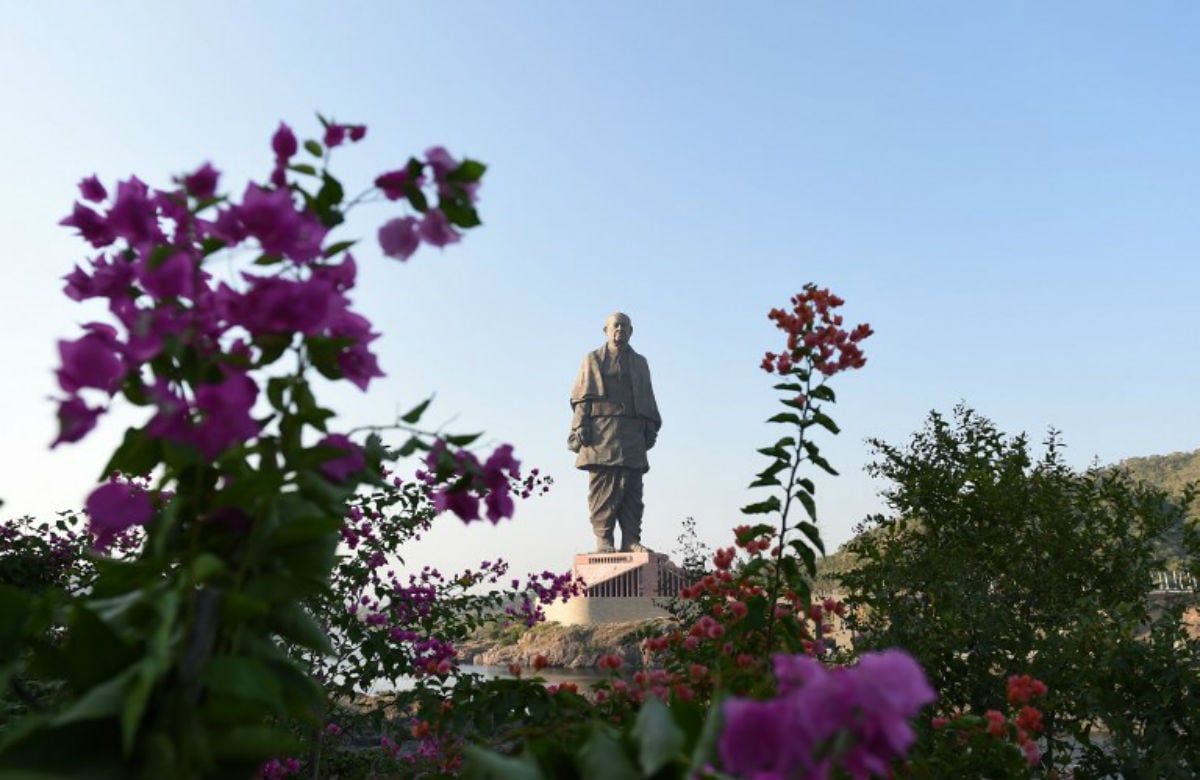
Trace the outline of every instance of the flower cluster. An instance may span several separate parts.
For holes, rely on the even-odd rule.
[[[845,370],[861,368],[866,362],[858,343],[874,333],[868,324],[861,324],[848,331],[843,328],[843,317],[832,312],[843,305],[844,301],[826,289],[808,283],[801,293],[791,297],[792,310],[772,309],[767,316],[787,335],[787,350],[777,353],[767,352],[760,366],[769,373],[790,374],[795,364],[810,358],[814,368],[827,377]]]
[[[302,767],[301,763],[296,759],[291,757],[287,757],[282,759],[272,759],[261,766],[259,770],[259,777],[263,780],[280,780],[298,774]]]
[[[1023,754],[1029,766],[1036,766],[1041,759],[1036,740],[1044,728],[1042,711],[1029,703],[1035,698],[1044,696],[1049,691],[1045,683],[1027,674],[1008,676],[1006,684],[1006,699],[1016,715],[993,709],[986,710],[983,717],[958,715],[950,718],[936,716],[931,722],[935,730],[956,734],[961,743],[982,734],[1004,742],[1011,741]]]
[[[431,472],[446,484],[435,492],[433,498],[434,507],[437,512],[451,511],[466,522],[480,519],[478,494],[483,494],[487,519],[493,523],[513,515],[512,481],[520,480],[520,463],[513,456],[513,447],[507,444],[501,445],[482,463],[470,452],[463,450],[451,454],[440,439],[427,455],[426,463]]]
[[[265,370],[293,348],[302,366],[311,365],[328,378],[345,380],[365,391],[373,379],[384,376],[370,344],[379,337],[369,320],[354,310],[348,293],[355,287],[357,266],[346,241],[326,247],[327,235],[356,201],[343,206],[342,186],[328,172],[295,160],[301,148],[327,161],[332,148],[366,137],[364,125],[324,122],[324,146],[312,139],[301,145],[289,125],[281,123],[269,141],[275,163],[266,184],[248,183],[238,197],[220,193],[221,172],[209,163],[175,179],[172,186],[156,190],[135,176],[117,183],[113,193],[94,175],[79,182],[80,198],[62,224],[75,229],[98,253],[66,276],[65,294],[74,301],[104,300],[114,322],[87,322],[80,337],[58,341],[59,432],[52,446],[82,440],[119,393],[153,412],[139,435],[185,446],[210,463],[263,434],[264,418],[254,413],[266,384]],[[484,166],[434,147],[405,165],[406,183],[397,190],[393,174],[382,174],[374,191],[381,199],[404,199],[416,214],[386,223],[380,235],[385,254],[406,260],[422,242],[439,247],[460,239],[456,229],[480,224],[473,206]],[[103,485],[87,500],[95,534],[102,544],[123,528],[145,523],[150,518],[146,497],[118,485]],[[320,469],[329,480],[344,482],[366,466],[361,451],[343,435],[330,434],[319,444],[336,452]],[[273,387],[269,395],[274,408],[322,420],[307,391],[298,381]],[[245,250],[254,258],[253,270],[213,272],[214,253]],[[395,223],[413,224],[412,240],[397,248]],[[506,493],[498,492],[488,516],[504,516]],[[298,177],[318,178],[320,191],[308,193]]]
[[[780,695],[767,701],[733,698],[724,703],[725,723],[718,746],[725,770],[738,776],[759,778],[824,777],[835,765],[853,779],[887,775],[890,761],[904,755],[916,738],[908,720],[936,697],[918,664],[902,650],[863,654],[856,665],[829,669],[807,655],[776,655],[773,662]]]
[[[522,589],[518,580],[513,579],[511,585],[514,590],[520,590],[520,604],[505,608],[505,614],[521,621],[528,626],[532,626],[546,619],[542,605],[560,600],[564,602],[585,592],[586,587],[584,582],[573,578],[570,572],[556,574],[549,571],[544,571],[538,574],[529,574]]]

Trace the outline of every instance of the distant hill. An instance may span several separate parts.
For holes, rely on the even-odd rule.
[[[1200,483],[1200,449],[1190,452],[1179,452],[1165,455],[1130,458],[1115,464],[1112,468],[1124,471],[1134,480],[1147,483],[1163,490],[1174,496],[1181,495],[1185,486],[1193,482]],[[1166,533],[1160,541],[1159,550],[1170,563],[1179,564],[1184,557],[1182,539],[1184,529],[1180,526]],[[1200,523],[1200,498],[1193,503],[1185,521],[1193,524]]]

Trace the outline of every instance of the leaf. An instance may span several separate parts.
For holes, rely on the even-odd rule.
[[[127,757],[131,755],[139,726],[155,682],[162,675],[162,669],[145,659],[138,667],[138,672],[134,681],[127,692],[121,714],[122,754]]]
[[[745,506],[740,510],[744,514],[765,514],[780,510],[780,502],[777,496],[771,496],[764,501]]]
[[[724,696],[714,700],[707,712],[699,737],[693,750],[686,776],[690,778],[699,776],[704,767],[712,763],[717,743],[724,724],[723,712]]]
[[[345,240],[333,244],[326,248],[323,253],[323,257],[327,259],[332,257],[350,248],[356,244],[358,240]]]
[[[465,773],[468,778],[478,778],[482,780],[546,780],[541,770],[528,754],[523,754],[517,758],[510,758],[474,745],[469,745],[464,748],[464,754],[466,758]]]
[[[813,410],[812,415],[812,419],[815,423],[820,425],[828,430],[835,435],[840,433],[840,429],[832,419],[820,411]]]
[[[813,497],[809,494],[803,491],[796,491],[793,495],[803,506],[811,519],[816,520],[816,509]]]
[[[817,526],[806,522],[802,522],[797,525],[799,529],[818,551],[825,555],[826,551]]]
[[[204,673],[205,682],[212,691],[265,704],[277,713],[283,713],[286,709],[282,687],[272,670],[264,663],[254,658],[230,655],[217,655],[210,659]]]
[[[806,387],[798,383],[790,382],[785,382],[783,383],[774,384],[773,389],[783,391],[798,393],[806,393]]]
[[[316,175],[317,172],[313,165],[302,163],[288,165],[288,169],[295,172],[308,175]]]
[[[269,624],[281,637],[300,645],[324,654],[333,653],[328,635],[314,617],[302,606],[293,601],[272,610],[269,616]]]
[[[227,760],[264,761],[272,757],[299,753],[304,750],[304,746],[288,732],[278,727],[262,725],[243,725],[232,728],[212,739],[212,747],[214,758]]]
[[[322,157],[323,153],[323,149],[320,143],[312,139],[308,139],[303,144],[304,148],[311,154],[316,157]]]
[[[794,413],[790,412],[781,412],[768,419],[767,422],[772,423],[784,423],[793,424],[799,426],[803,424],[803,423],[800,417]]]
[[[578,754],[582,780],[636,780],[642,776],[627,755],[623,746],[603,726],[597,725],[588,741],[581,747]]]
[[[838,472],[819,454],[819,450],[817,446],[811,442],[805,440],[804,445],[805,449],[811,462],[833,476],[837,476]]]
[[[638,747],[638,762],[645,777],[652,776],[678,757],[686,739],[682,731],[673,720],[668,709],[658,698],[651,696],[643,704],[636,718],[633,731]]]
[[[409,424],[414,424],[418,422],[432,401],[432,396],[411,409],[400,418],[402,422]]]
[[[481,162],[470,159],[464,159],[457,168],[450,172],[446,177],[448,181],[459,183],[468,183],[478,181],[487,169],[487,166]]]
[[[114,471],[134,475],[149,474],[162,460],[162,449],[161,440],[147,436],[143,429],[129,428],[126,432],[122,443],[114,452],[102,472],[101,479],[105,478]]]
[[[483,434],[463,434],[459,435],[452,435],[444,437],[444,439],[448,445],[458,447],[464,447],[469,445],[479,438]]]
[[[812,398],[830,402],[836,402],[836,398],[833,390],[826,385],[823,384],[811,389],[810,394]]]
[[[776,476],[780,471],[785,470],[789,464],[785,461],[777,460],[757,475],[757,479],[749,485],[750,488],[779,485],[780,483]]]
[[[109,717],[117,714],[121,709],[124,701],[126,688],[140,669],[136,666],[131,666],[115,676],[89,689],[69,707],[50,722],[54,725],[59,726],[80,721]]]
[[[799,478],[795,481],[794,485],[801,488],[811,495],[815,495],[815,486],[811,479],[807,478]]]

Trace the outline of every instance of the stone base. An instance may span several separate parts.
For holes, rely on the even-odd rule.
[[[586,589],[584,595],[544,607],[548,620],[567,625],[583,625],[644,620],[670,616],[657,602],[675,596],[685,583],[684,572],[663,553],[646,552],[581,553],[574,555],[573,579],[583,581]]]
[[[670,617],[668,613],[654,602],[662,600],[646,597],[575,597],[566,602],[557,601],[543,607],[548,622],[556,622],[563,625],[590,625],[608,623],[618,623]]]

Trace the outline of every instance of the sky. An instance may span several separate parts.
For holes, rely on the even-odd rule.
[[[117,402],[89,439],[53,450],[56,345],[105,312],[64,298],[61,279],[89,248],[57,222],[70,211],[79,179],[94,173],[108,184],[135,174],[155,186],[210,160],[232,193],[271,169],[270,135],[281,120],[308,137],[319,134],[315,112],[370,127],[364,143],[338,151],[334,168],[351,190],[436,143],[489,164],[478,205],[485,225],[445,251],[425,248],[405,264],[381,256],[372,236],[396,208],[382,203],[354,213],[338,237],[362,239],[355,304],[384,335],[374,346],[386,375],[368,390],[326,388],[339,429],[386,422],[435,393],[426,421],[455,432],[484,431],[485,449],[510,441],[524,464],[554,476],[551,494],[519,504],[515,518],[493,527],[445,517],[405,560],[458,570],[501,555],[518,571],[565,570],[592,542],[586,507],[587,480],[566,448],[570,388],[584,352],[603,344],[603,320],[616,309],[632,316],[634,348],[648,358],[664,424],[645,479],[645,543],[670,553],[687,516],[710,547],[729,543],[741,506],[766,497],[746,487],[766,461],[754,452],[783,434],[763,421],[779,409],[761,355],[782,345],[766,314],[812,281],[844,297],[847,323],[870,322],[866,368],[834,378],[841,435],[818,442],[841,476],[817,479],[819,524],[830,550],[884,504],[863,467],[872,461],[871,437],[900,445],[935,411],[964,401],[1009,433],[1061,430],[1074,466],[1199,448],[1200,143],[1200,6],[1189,2],[983,3],[457,2],[98,4],[45,0],[39,3],[0,2],[0,182],[1,288],[0,519],[80,507],[125,427],[145,420]]]

